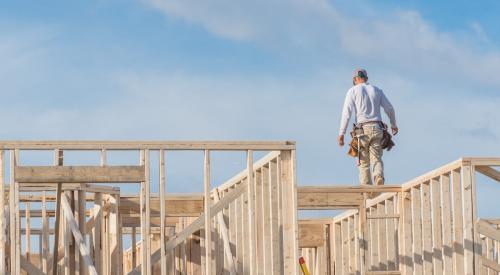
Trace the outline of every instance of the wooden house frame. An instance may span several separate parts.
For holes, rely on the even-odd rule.
[[[477,213],[476,172],[500,182],[500,158],[462,158],[401,185],[371,186],[296,186],[295,144],[291,142],[223,142],[119,141],[1,141],[0,146],[0,204],[0,257],[5,261],[0,267],[0,274],[264,274],[302,274],[297,259],[303,255],[312,274],[416,274],[500,274],[500,221],[496,219],[480,219]],[[170,168],[165,163],[165,155],[178,149],[203,152],[203,193],[181,194],[166,193],[170,182],[166,182],[165,173]],[[211,181],[211,153],[215,151],[239,151],[246,154],[246,168],[222,184]],[[68,151],[94,151],[100,155],[100,164],[79,166],[65,165],[64,154]],[[22,152],[40,150],[53,152],[52,166],[25,165]],[[108,153],[114,150],[138,152],[137,165],[110,165],[107,160]],[[298,210],[345,210],[337,216],[319,219],[298,219]],[[135,184],[140,188],[138,194],[122,194],[120,187],[127,184]],[[255,162],[254,151],[264,151],[268,154]],[[156,181],[150,175],[154,168],[160,174]],[[158,156],[158,165],[152,166],[151,155]],[[151,186],[159,186],[157,194],[151,192]],[[130,245],[124,246],[124,240],[129,240]]]
[[[0,241],[0,257],[6,261],[0,268],[0,274],[186,274],[298,274],[297,218],[295,176],[295,144],[291,142],[223,142],[75,141],[0,141],[0,197],[4,206],[0,211]],[[165,154],[175,150],[201,151],[204,155],[203,172],[204,193],[200,195],[170,195],[165,193]],[[210,153],[216,151],[241,151],[247,154],[246,169],[221,185],[212,187]],[[64,165],[64,151],[99,151],[101,158],[100,165],[88,166]],[[26,150],[54,151],[54,166],[37,166],[23,165],[19,155]],[[136,165],[127,166],[107,165],[107,154],[113,150],[129,150],[141,153]],[[120,184],[139,184],[140,193],[132,196],[120,196]],[[151,167],[150,155],[154,150],[159,157],[159,167]],[[266,156],[254,163],[254,151],[269,151]],[[152,182],[150,174],[153,168],[159,170],[159,182]],[[123,237],[130,234],[132,246],[124,250]],[[33,235],[39,237],[38,251],[31,251]],[[41,228],[32,228],[31,223],[34,218],[41,218]],[[152,184],[159,184],[159,194],[151,194]],[[52,227],[49,221],[50,217],[56,217]],[[7,165],[9,180],[5,183]]]
[[[372,186],[338,186],[298,187],[298,208],[307,210],[350,209],[332,218],[324,219],[311,219],[299,221],[299,240],[300,252],[313,274],[416,274],[496,274],[500,274],[500,219],[483,219],[477,216],[477,186],[476,171],[500,183],[500,172],[495,167],[500,166],[500,158],[462,158],[400,185]],[[301,225],[307,224],[307,228]]]

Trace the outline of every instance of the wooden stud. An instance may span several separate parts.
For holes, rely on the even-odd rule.
[[[386,236],[387,244],[387,256],[388,262],[387,270],[396,270],[397,252],[396,253],[397,243],[397,238],[395,230],[395,224],[394,219],[390,218],[386,219],[387,229],[387,238]],[[386,201],[386,211],[387,215],[394,215],[394,206],[395,208],[394,202],[391,198]],[[396,196],[395,198],[396,202],[397,200]]]
[[[211,263],[212,255],[212,238],[211,221],[210,186],[210,152],[207,150],[205,150],[204,159],[204,209],[205,219],[204,223],[205,241],[205,274],[208,275],[212,273],[212,261]]]
[[[31,254],[31,241],[30,222],[30,203],[28,202],[26,203],[25,204],[25,251],[25,256],[28,262],[30,262]]]
[[[350,216],[347,220],[348,232],[347,238],[349,255],[348,253],[349,261],[349,274],[355,274],[357,269],[356,266],[357,266],[356,247],[356,230],[354,222],[356,221],[355,217]]]
[[[468,275],[479,274],[479,268],[475,271],[474,260],[474,251],[476,250],[481,255],[480,247],[478,250],[475,240],[474,225],[476,221],[473,213],[475,208],[474,203],[473,184],[471,172],[471,166],[466,165],[462,167],[462,182],[464,221],[464,254],[465,274]],[[477,266],[479,267],[479,260]]]
[[[109,227],[108,227],[110,239],[109,244],[111,263],[111,274],[121,274],[121,267],[122,259],[120,256],[119,250],[121,249],[119,245],[120,245],[121,233],[119,221],[119,215],[118,211],[119,207],[119,197],[112,195],[110,195],[108,200],[110,204],[109,209]]]
[[[419,187],[413,187],[412,190],[412,207],[413,213],[412,217],[413,225],[412,231],[413,233],[413,253],[414,268],[415,274],[424,274],[423,267],[423,250],[422,245],[423,247],[422,232],[422,219],[421,212],[422,214],[421,203],[421,192]]]
[[[422,222],[423,232],[422,230],[423,236],[423,255],[424,273],[428,274],[432,273],[433,267],[433,261],[432,257],[433,253],[432,248],[432,230],[433,230],[431,222],[432,222],[431,218],[431,214],[430,187],[429,182],[422,183]]]
[[[167,270],[167,266],[165,244],[165,237],[166,231],[165,227],[166,221],[165,222],[166,217],[165,206],[165,170],[164,151],[160,149],[159,154],[159,182],[160,204],[160,242],[161,256],[160,265],[161,275],[166,275]]]
[[[249,214],[248,199],[249,201],[248,195],[245,194],[241,197],[243,198],[241,206],[242,208],[242,233],[243,237],[242,242],[242,262],[243,266],[242,270],[243,270],[242,274],[249,274],[250,270],[250,248],[249,250],[251,239],[249,232]],[[249,185],[247,177],[244,181],[244,184],[248,191],[247,185]]]
[[[388,266],[387,249],[388,249],[387,234],[387,228],[386,219],[380,219],[376,222],[378,222],[378,242],[379,248],[378,246],[379,252],[379,269],[377,270],[381,270],[386,271]],[[384,215],[386,214],[385,205],[386,204],[379,204],[377,205],[378,215]]]
[[[368,221],[370,222],[370,243],[369,241],[370,249],[370,269],[373,270],[379,270],[380,259],[379,248],[379,242],[378,225],[378,221],[372,219],[372,220]],[[375,207],[371,207],[369,210],[372,216],[375,213],[377,213],[377,209]]]
[[[280,241],[281,237],[279,223],[279,215],[280,217],[279,207],[280,197],[278,189],[278,174],[277,161],[276,159],[269,162],[270,198],[270,205],[271,209],[270,213],[271,217],[270,219],[271,223],[271,239],[272,247],[271,251],[272,255],[272,264],[273,274],[281,274],[281,266]]]
[[[462,191],[460,175],[460,170],[453,170],[451,173],[452,178],[453,210],[453,222],[454,242],[453,249],[454,271],[455,274],[464,274],[464,249],[463,226],[463,220],[462,197]]]
[[[21,223],[20,219],[19,192],[19,182],[15,181],[15,167],[19,165],[19,150],[15,148],[14,153],[14,159],[12,175],[14,183],[14,202],[15,224],[15,233],[16,239],[14,240],[15,244],[15,250],[16,252],[14,256],[15,262],[15,270],[20,272],[21,268],[20,266],[21,248],[21,238],[20,231]]]
[[[53,275],[57,275],[58,255],[59,240],[60,226],[61,199],[62,193],[62,182],[57,183],[56,200],[56,205],[55,230],[54,228],[55,233],[54,237],[53,254],[53,261],[52,265]],[[54,166],[63,166],[63,151],[59,149],[55,149],[55,161]]]
[[[341,260],[342,266],[342,274],[349,274],[349,268],[350,260],[349,249],[348,228],[348,221],[346,220],[342,220],[341,223],[341,228],[342,248],[342,262]]]
[[[297,233],[298,229],[297,214],[297,203],[295,169],[295,150],[288,151],[282,151],[280,156],[281,162],[281,182],[283,189],[283,206],[282,210],[284,219],[283,220],[283,244],[284,254],[283,258],[284,266],[283,270],[285,274],[296,274],[299,272],[298,267],[298,246]]]
[[[248,149],[247,154],[247,182],[248,218],[248,230],[249,244],[248,248],[249,252],[249,274],[253,275],[257,273],[257,246],[256,244],[257,236],[256,211],[256,206],[255,183],[254,179],[253,158],[253,151]]]
[[[263,229],[263,244],[262,248],[263,262],[263,273],[273,275],[272,262],[272,244],[271,211],[271,195],[269,173],[269,168],[265,166],[261,168],[262,170],[261,176],[262,178],[262,192],[261,190],[262,198],[262,206],[263,212],[262,217]]]
[[[433,269],[435,275],[443,275],[443,250],[442,227],[442,221],[441,192],[441,183],[438,178],[433,178],[430,183],[432,194],[432,206],[433,244]]]
[[[444,274],[450,274],[453,270],[453,245],[452,222],[452,213],[450,187],[450,174],[444,174],[440,176],[441,187],[442,189],[442,201],[443,241],[443,262]]]
[[[140,190],[141,197],[141,201],[140,205],[141,209],[141,259],[142,263],[141,268],[141,273],[145,275],[149,275],[151,271],[150,264],[149,265],[150,254],[148,254],[149,248],[149,238],[148,227],[149,229],[148,220],[148,210],[147,206],[149,194],[148,189],[149,182],[145,181],[141,183],[141,192]],[[149,151],[145,150],[141,150],[140,157],[140,165],[146,165],[146,163],[149,163]]]
[[[47,212],[46,192],[44,190],[42,200],[42,226],[43,230],[42,237],[42,271],[45,273],[49,272],[48,271],[49,248],[49,219],[46,212]]]
[[[261,274],[263,273],[262,269],[265,265],[264,258],[264,252],[262,248],[263,244],[264,232],[264,220],[263,222],[264,214],[262,194],[262,173],[261,169],[256,169],[254,179],[254,184],[253,189],[254,193],[255,225],[256,232],[255,247],[256,260],[255,273],[257,274]]]
[[[19,272],[16,269],[16,263],[15,259],[16,251],[15,241],[17,236],[16,235],[16,226],[15,203],[15,192],[14,175],[15,157],[14,150],[10,150],[10,164],[9,162],[10,169],[9,193],[9,226],[10,226],[9,230],[10,236],[9,240],[10,246],[10,270],[11,274],[15,274]]]
[[[365,192],[363,195],[363,202],[358,211],[359,213],[359,229],[358,233],[360,237],[359,236],[360,248],[360,263],[361,265],[360,270],[363,275],[368,271],[369,267],[369,239],[370,241],[369,235],[369,231],[367,219],[367,214],[366,201],[368,197]],[[333,270],[333,268],[330,269]]]
[[[6,246],[7,242],[6,233],[6,225],[5,220],[6,222],[5,210],[7,206],[5,204],[5,181],[4,183],[5,175],[5,165],[4,160],[5,156],[3,150],[0,150],[0,245],[0,259],[4,259],[4,263],[6,258]],[[0,264],[0,274],[6,274],[6,265],[4,264]]]
[[[235,208],[237,220],[236,223],[237,223],[236,232],[236,243],[237,273],[239,274],[243,274],[243,253],[244,235],[243,230],[244,232],[244,213],[243,209],[244,199],[242,195],[241,197],[237,198],[235,202]]]
[[[103,257],[102,252],[102,246],[103,244],[101,238],[102,234],[103,216],[103,201],[101,193],[95,193],[93,212],[93,216],[95,220],[95,225],[92,230],[92,239],[94,250],[94,257],[95,267],[96,271],[100,274],[102,273],[102,261]],[[135,244],[133,247],[135,248]],[[135,261],[132,262],[135,263]]]

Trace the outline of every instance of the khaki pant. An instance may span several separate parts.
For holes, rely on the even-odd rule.
[[[369,185],[373,184],[370,170],[373,165],[373,179],[377,179],[377,177],[384,177],[383,170],[383,163],[382,159],[383,151],[382,147],[381,142],[383,135],[383,131],[381,127],[377,124],[368,124],[363,126],[363,135],[360,136],[360,147],[361,145],[360,154],[359,179],[361,184]]]

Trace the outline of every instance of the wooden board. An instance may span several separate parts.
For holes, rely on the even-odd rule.
[[[479,172],[499,182],[500,182],[500,172],[497,170],[489,166],[476,166],[475,169]]]
[[[363,195],[356,193],[343,193],[313,192],[304,192],[298,191],[298,206],[299,210],[329,209],[333,209],[358,208],[363,200]]]
[[[22,183],[56,183],[60,182],[69,183],[117,183],[140,182],[145,180],[145,170],[144,166],[67,166],[16,166],[15,171],[15,181]]]
[[[299,248],[316,247],[322,247],[325,241],[324,235],[325,235],[323,224],[313,224],[303,223],[299,222]]]
[[[185,198],[179,197],[172,199],[166,196],[165,203],[165,211],[168,216],[198,217],[203,211],[203,197],[193,196],[186,196]],[[123,195],[120,199],[120,207],[119,212],[123,215],[128,215],[139,214],[140,206],[140,201],[138,197],[123,197]],[[150,207],[151,217],[160,217],[160,199],[157,197],[152,197],[150,200]]]
[[[288,150],[295,149],[295,141],[2,141],[0,144],[0,149],[29,149],[33,150],[54,149],[56,148],[64,150],[99,150],[103,149],[122,150],[133,150],[144,149],[157,150],[161,149],[170,150],[247,150]]]

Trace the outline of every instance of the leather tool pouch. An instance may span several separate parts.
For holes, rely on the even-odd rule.
[[[356,127],[355,123],[354,125],[353,123],[353,129],[350,133],[351,137],[351,142],[350,140],[349,146],[348,155],[354,157],[358,157],[358,137],[364,134],[363,129],[360,127]]]
[[[392,135],[388,132],[388,128],[387,124],[383,123],[382,124],[383,132],[383,136],[381,141],[382,149],[387,149],[385,150],[390,151],[395,145],[395,144],[392,140]]]

